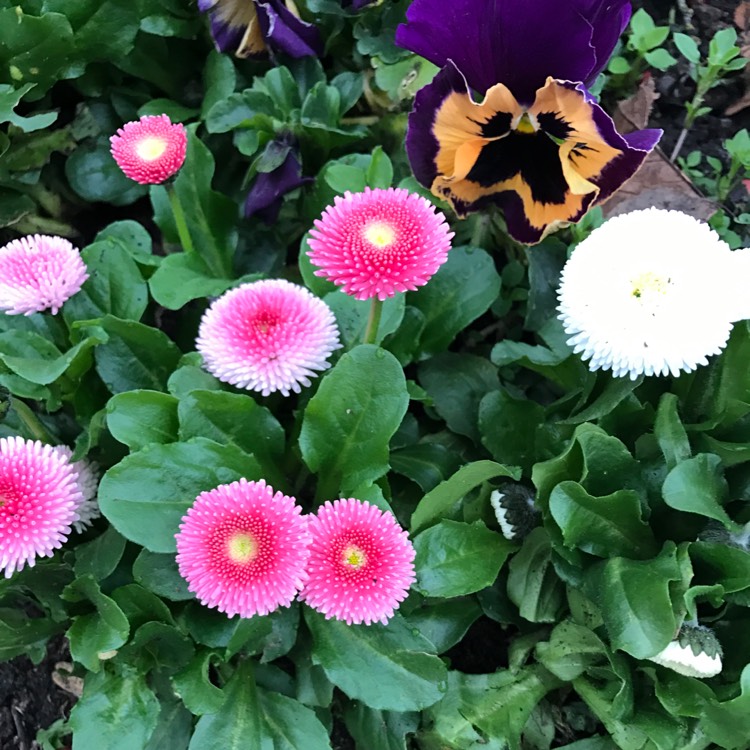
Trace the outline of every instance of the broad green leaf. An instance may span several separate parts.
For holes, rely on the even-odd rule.
[[[136,581],[152,592],[163,598],[173,601],[180,601],[193,599],[195,595],[188,590],[187,582],[179,573],[174,554],[167,554],[153,553],[146,549],[142,549],[133,564],[133,575]]]
[[[514,546],[499,534],[490,530],[480,520],[473,524],[460,523],[448,520],[443,520],[419,534],[415,540],[417,581],[415,588],[425,596],[446,598],[466,595],[492,585],[500,569]]]
[[[75,616],[67,634],[73,659],[81,663],[91,672],[98,672],[101,665],[99,654],[117,649],[126,642],[129,632],[129,626],[127,618],[114,600],[102,593],[98,584],[90,574],[78,578],[64,589],[61,596],[67,601],[77,602],[86,600],[91,602],[96,608],[96,612]]]
[[[690,544],[689,552],[697,580],[720,584],[727,593],[741,591],[750,587],[750,553],[742,549],[723,543],[697,541]]]
[[[721,470],[721,462],[718,456],[711,454],[701,454],[680,463],[671,470],[665,479],[662,488],[662,496],[666,504],[677,510],[697,514],[720,521],[730,530],[735,529],[736,525],[729,517],[722,506],[727,494],[727,486]]]
[[[407,303],[419,309],[425,317],[425,325],[420,341],[420,350],[427,354],[434,354],[445,350],[458,333],[486,311],[496,299],[500,291],[501,281],[491,257],[480,248],[460,247],[451,249],[448,259],[426,286],[417,291],[407,293]]]
[[[87,675],[83,694],[72,709],[69,726],[73,733],[73,750],[90,750],[98,747],[110,750],[143,750],[157,725],[160,709],[159,702],[146,683],[145,675],[139,674],[132,668],[122,665],[116,674],[106,670],[99,673]]]
[[[262,717],[261,732],[263,736],[263,746],[273,750],[298,750],[303,747],[307,750],[331,750],[331,746],[326,728],[321,724],[314,711],[295,700],[277,692],[258,690],[259,701]]]
[[[444,352],[420,364],[418,368],[419,382],[432,398],[435,409],[452,431],[466,436],[478,443],[480,438],[480,431],[478,423],[480,402],[486,394],[499,389],[499,382],[496,368],[484,358],[471,355]]]
[[[660,398],[654,425],[654,432],[667,464],[667,468],[671,470],[677,465],[691,456],[691,450],[687,434],[678,414],[678,399],[674,394],[666,393]]]
[[[197,643],[213,648],[225,649],[224,658],[228,659],[242,649],[246,653],[260,653],[263,649],[266,639],[272,631],[272,625],[269,617],[259,617],[243,618],[239,616],[228,617],[224,614],[194,602],[188,605],[185,610],[185,623],[191,636]]]
[[[568,682],[580,676],[591,666],[607,662],[609,658],[606,646],[592,630],[565,619],[554,628],[548,640],[538,643],[535,648],[536,657],[542,665],[560,679]]]
[[[674,543],[667,542],[657,557],[650,560],[631,560],[621,557],[615,557],[592,566],[585,573],[585,593],[599,606],[613,649],[623,650],[637,658],[647,658],[659,652],[672,640],[679,624],[676,619],[670,594],[670,583],[682,579]]]
[[[411,530],[413,534],[430,525],[441,518],[449,511],[452,506],[472,490],[479,486],[485,481],[499,477],[510,477],[516,480],[520,478],[520,471],[512,467],[507,467],[492,461],[483,460],[474,462],[464,466],[449,479],[440,484],[422,498],[411,517]]]
[[[603,557],[618,555],[643,559],[653,556],[657,551],[656,541],[650,528],[642,519],[642,507],[639,495],[632,490],[621,490],[605,496],[595,497],[587,493],[579,483],[567,481],[561,483],[552,491],[549,501],[550,513],[562,531],[564,543],[567,547],[580,549],[586,552]]]
[[[135,583],[130,583],[113,590],[111,596],[128,620],[133,633],[148,622],[157,621],[173,625],[174,619],[167,605],[157,596],[140,585]]]
[[[324,300],[335,315],[343,344],[347,347],[354,346],[363,340],[367,325],[371,304],[369,300],[357,300],[353,297],[339,290],[326,294]],[[405,298],[403,294],[399,294],[384,300],[382,314],[375,339],[373,343],[380,344],[384,337],[397,330],[403,318],[405,306]]]
[[[167,379],[176,366],[181,354],[176,345],[161,331],[134,321],[123,320],[108,315],[96,322],[109,334],[109,341],[105,344],[98,346],[95,352],[97,372],[110,391],[115,394],[125,391],[142,389],[162,391],[166,389]]]
[[[181,519],[200,493],[242,478],[256,480],[262,478],[260,468],[254,458],[231,445],[223,446],[202,437],[191,441],[151,446],[127,457],[105,474],[99,486],[99,500],[102,511],[122,535],[153,552],[175,552],[174,535],[178,532]]]
[[[113,240],[103,240],[90,245],[82,251],[81,255],[86,265],[89,277],[80,290],[63,306],[63,315],[69,326],[73,321],[97,318],[109,314],[119,318],[138,321],[146,309],[148,298],[146,285],[134,260],[122,250],[122,244]]]
[[[159,255],[154,257],[151,237],[145,228],[137,222],[132,220],[122,220],[110,224],[98,233],[95,238],[95,243],[106,241],[117,243],[135,262],[142,266],[158,266],[162,259]]]
[[[740,680],[741,693],[735,698],[716,704],[706,706],[705,711],[701,725],[709,738],[724,748],[740,748],[745,746],[750,735],[750,664],[743,668]]]
[[[140,626],[131,640],[119,653],[124,661],[138,661],[144,670],[151,668],[173,671],[182,668],[190,659],[194,650],[193,642],[182,630],[171,624],[157,621],[149,621]]]
[[[328,678],[352,700],[360,700],[373,709],[405,711],[420,710],[431,705],[440,699],[445,688],[446,671],[443,662],[433,654],[434,647],[397,614],[386,626],[378,624],[350,626],[336,619],[325,620],[323,615],[309,608],[304,608],[305,620],[312,634],[315,645],[313,660],[323,668]]]
[[[317,392],[309,402],[305,410],[299,442],[303,458],[310,469],[319,475],[318,499],[330,499],[364,484],[373,482],[388,472],[388,443],[402,421],[409,400],[402,368],[390,353],[373,345],[361,345],[348,352],[324,378]]]
[[[125,548],[126,541],[114,528],[110,527],[92,541],[78,545],[75,549],[76,560],[75,565],[76,575],[80,576],[89,574],[99,581],[107,577],[114,571],[121,559]]]
[[[2,607],[0,611],[0,660],[5,661],[20,655],[26,655],[34,658],[35,663],[45,657],[47,642],[53,635],[64,629],[64,624],[57,623],[48,618],[29,618],[27,614],[18,608]]]
[[[5,84],[0,84],[0,123],[8,122],[26,133],[44,129],[54,123],[57,118],[57,112],[44,113],[28,116],[22,116],[14,111],[26,93],[34,88],[35,84],[28,83],[18,88]],[[10,211],[9,207],[4,204],[0,216],[2,216],[3,226],[14,223],[6,212]],[[0,147],[0,157],[7,146],[7,140],[4,146]],[[20,194],[14,194],[20,199]],[[35,205],[31,201],[32,208]]]
[[[509,597],[518,608],[521,616],[531,622],[556,622],[564,599],[564,588],[553,567],[551,557],[551,546],[548,535],[543,528],[536,528],[526,538],[520,551],[514,555],[509,564],[509,571],[507,589]]]
[[[107,425],[114,438],[127,446],[134,452],[152,443],[166,444],[178,440],[178,400],[172,396],[158,391],[142,390],[134,390],[117,394],[111,398],[107,404]]]
[[[216,713],[221,707],[224,701],[224,691],[212,683],[209,677],[209,670],[213,664],[220,661],[219,655],[207,650],[199,649],[184,669],[173,676],[172,683],[176,693],[191,712],[196,715],[201,715],[207,713]]]
[[[241,661],[224,689],[225,699],[218,711],[204,714],[198,721],[189,746],[189,750],[204,750],[215,747],[224,750],[244,750],[261,747],[262,729],[262,715],[259,710],[258,693],[252,671],[251,661]]]
[[[172,750],[187,750],[192,730],[193,718],[191,714],[182,704],[179,700],[161,701],[161,708],[156,727],[144,750],[164,750],[168,748]]]
[[[393,712],[376,710],[358,702],[349,705],[345,710],[344,719],[347,729],[354,739],[358,748],[377,748],[381,750],[407,750],[407,736],[416,734],[419,724],[419,715],[414,712]]]
[[[462,597],[452,601],[442,601],[426,603],[419,609],[411,612],[404,618],[409,625],[413,626],[435,646],[438,654],[442,654],[461,641],[470,627],[482,615],[482,609],[477,603],[474,597]]]
[[[439,443],[429,443],[425,442],[407,446],[391,451],[390,460],[392,471],[407,477],[418,484],[424,492],[428,492],[454,474],[459,468],[462,462],[460,456]]]
[[[557,305],[557,291],[562,269],[567,259],[567,249],[564,243],[555,237],[548,237],[536,246],[524,248],[528,263],[529,293],[526,316],[524,323],[524,328],[531,331],[538,331],[554,312]]]

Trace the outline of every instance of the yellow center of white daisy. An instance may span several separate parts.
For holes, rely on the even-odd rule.
[[[355,545],[351,544],[343,550],[343,560],[344,564],[351,568],[358,569],[362,568],[366,564],[367,560],[366,556],[363,550]]]
[[[372,222],[364,229],[364,236],[369,243],[380,249],[385,248],[392,244],[396,236],[396,232],[392,226],[384,222]]]
[[[666,294],[669,286],[670,280],[650,271],[648,271],[640,274],[631,280],[632,289],[630,294],[637,299],[641,299],[645,296],[662,296]]]
[[[232,536],[227,543],[227,551],[231,560],[236,563],[247,563],[254,559],[258,551],[258,546],[254,538],[246,533],[240,532]]]
[[[139,141],[135,148],[138,157],[145,161],[153,161],[158,159],[163,155],[167,148],[167,142],[165,139],[153,136],[147,136]]]

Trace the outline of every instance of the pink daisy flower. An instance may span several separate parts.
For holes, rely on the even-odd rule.
[[[334,617],[352,624],[380,622],[386,624],[406,595],[415,578],[413,563],[415,552],[406,532],[398,524],[394,516],[367,502],[354,499],[342,499],[323,504],[309,523],[312,540],[308,572],[309,578],[299,598],[328,618]]]
[[[128,122],[110,138],[112,156],[127,177],[141,184],[155,184],[162,183],[179,171],[185,159],[187,144],[187,135],[184,127],[181,123],[172,124],[168,115],[142,116],[138,121]]]
[[[0,438],[0,567],[7,578],[27,564],[33,568],[37,557],[48,557],[66,541],[71,531],[71,524],[78,519],[77,509],[81,501],[76,472],[65,456],[51,446],[17,437]]]
[[[60,237],[41,235],[34,235],[14,240],[0,249],[0,310],[12,315],[22,314],[28,315],[50,309],[54,315],[72,295],[78,292],[88,277],[86,267],[77,249],[67,240]]]
[[[203,358],[205,367],[219,379],[238,387],[261,392],[264,396],[279,390],[286,396],[292,391],[299,393],[302,385],[309,386],[311,377],[331,366],[326,360],[340,345],[334,315],[327,305],[304,288],[283,280],[264,280],[246,284],[227,292],[215,301],[202,317],[196,346]]]
[[[97,498],[100,475],[100,467],[96,462],[83,459],[76,462],[72,462],[72,466],[77,473],[77,484],[82,497],[77,510],[78,520],[73,522],[73,527],[77,533],[81,533],[92,525],[93,521],[102,515],[98,503]],[[53,448],[70,462],[73,452],[67,445],[60,445]]]
[[[282,606],[289,606],[306,579],[305,567],[308,559],[310,538],[307,522],[294,498],[276,492],[262,480],[257,482],[242,479],[200,494],[183,519],[177,536],[177,561],[180,573],[202,604],[233,616],[248,617],[267,614]]]
[[[363,192],[353,194],[347,191],[343,197],[337,196],[333,205],[327,208],[310,233],[310,260],[321,269],[314,273],[343,287],[343,291],[359,300],[377,297],[381,301],[396,294],[424,285],[446,260],[453,235],[442,213],[425,199],[404,189],[367,189]]]

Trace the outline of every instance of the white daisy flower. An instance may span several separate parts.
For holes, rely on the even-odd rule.
[[[81,533],[92,525],[93,521],[102,515],[97,500],[98,487],[100,476],[100,470],[97,463],[84,458],[71,464],[77,472],[78,487],[83,499],[77,509],[78,519],[72,525],[76,532]],[[60,445],[54,448],[69,460],[74,452],[68,446]]]
[[[506,483],[490,493],[490,503],[503,536],[510,541],[518,540],[526,536],[537,524],[539,514],[535,506],[533,493],[521,485]]]
[[[670,642],[667,647],[653,657],[649,657],[649,660],[685,676],[700,678],[709,678],[718,675],[722,669],[722,651],[718,641],[710,629],[695,625],[684,625],[681,630],[677,639]]]
[[[725,242],[707,225],[681,212],[651,208],[614,217],[597,229],[575,249],[563,271],[558,292],[560,317],[567,333],[573,334],[567,343],[588,362],[590,370],[611,369],[615,377],[629,376],[634,380],[640,375],[677,375],[708,363],[707,357],[719,353],[727,343],[733,322],[750,315],[746,291],[750,286],[750,266],[741,253],[733,253]],[[737,300],[741,288],[743,299]]]

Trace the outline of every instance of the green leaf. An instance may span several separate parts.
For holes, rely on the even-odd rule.
[[[166,390],[167,379],[176,366],[181,354],[176,345],[161,331],[134,321],[123,320],[108,315],[96,322],[109,334],[109,342],[96,348],[95,355],[97,372],[110,391],[115,394],[125,391],[142,389],[162,391]]]
[[[107,402],[107,425],[113,437],[130,448],[133,453],[151,443],[165,444],[178,440],[178,400],[172,396],[158,391],[135,390],[117,394]]]
[[[473,524],[460,523],[448,520],[444,520],[417,535],[414,544],[416,551],[415,567],[417,574],[416,589],[425,596],[447,598],[473,593],[492,584],[509,553],[513,550],[514,546],[497,533],[486,528],[484,522],[478,521]]]
[[[205,714],[199,719],[189,746],[189,750],[204,750],[215,747],[225,750],[244,750],[261,747],[262,729],[262,715],[259,710],[258,694],[250,661],[241,661],[224,690],[225,700],[217,712]]]
[[[449,479],[443,482],[423,497],[411,517],[411,530],[413,535],[438,520],[458,501],[471,491],[487,480],[503,476],[518,480],[521,476],[519,471],[491,461],[484,460],[474,462],[462,467]]]
[[[110,575],[114,571],[121,559],[127,542],[115,529],[110,527],[95,539],[89,542],[78,545],[75,549],[76,560],[75,565],[76,575],[81,576],[90,574],[97,580],[102,580]]]
[[[116,244],[140,265],[145,266],[158,266],[162,258],[152,254],[153,250],[151,237],[145,228],[137,222],[132,220],[123,220],[112,223],[99,232],[95,238],[95,243],[110,241]]]
[[[670,593],[670,582],[681,580],[682,575],[676,557],[675,543],[667,542],[658,556],[650,560],[637,561],[615,556],[605,562],[597,563],[585,571],[585,593],[599,606],[613,649],[623,650],[637,658],[647,658],[661,651],[673,638],[678,626],[672,604]]]
[[[227,279],[231,276],[232,266],[231,260],[237,245],[237,205],[226,196],[211,189],[211,182],[216,168],[212,154],[196,135],[196,126],[189,126],[188,131],[188,143],[186,160],[173,184],[173,188],[185,214],[188,230],[196,252],[215,276],[220,279]],[[162,212],[161,207],[167,207],[165,187],[152,185],[151,194],[157,209],[156,220],[163,231],[169,230],[172,221],[171,210]]]
[[[529,294],[524,328],[531,331],[538,331],[549,319],[557,305],[557,290],[562,269],[567,259],[567,249],[564,243],[555,237],[548,237],[536,246],[525,248],[525,254],[528,262]]]
[[[672,469],[665,479],[662,488],[662,496],[666,504],[677,510],[697,514],[720,521],[730,530],[738,528],[723,509],[722,504],[727,494],[727,486],[721,470],[721,462],[718,456],[711,454],[701,454],[683,461]]]
[[[99,654],[117,649],[126,642],[129,632],[129,624],[127,618],[115,601],[101,592],[100,587],[90,574],[78,578],[64,589],[61,595],[64,600],[74,602],[88,600],[96,607],[96,612],[73,617],[73,623],[67,633],[70,644],[71,656],[92,672],[98,672],[101,665]]]
[[[28,116],[21,116],[13,110],[17,107],[24,95],[34,88],[35,84],[28,83],[15,90],[13,86],[6,84],[0,84],[0,123],[9,122],[26,133],[47,128],[57,119],[57,112],[52,112]],[[0,150],[0,157],[3,151]],[[7,144],[2,148],[7,148]]]
[[[708,737],[714,742],[725,748],[740,748],[746,745],[750,730],[750,665],[746,665],[741,673],[740,684],[741,693],[736,697],[720,703],[706,706],[702,726]]]
[[[510,562],[507,588],[509,599],[518,606],[521,617],[531,622],[553,622],[557,621],[564,597],[564,588],[553,567],[551,556],[551,544],[547,534],[543,528],[536,528],[526,538],[520,551],[514,555]]]
[[[303,458],[310,470],[319,474],[318,498],[328,499],[378,479],[388,471],[389,441],[398,428],[406,411],[409,400],[402,368],[390,353],[373,345],[361,345],[344,354],[336,365],[324,378],[317,392],[309,402],[305,410],[299,442]]]
[[[438,654],[442,654],[461,641],[470,627],[482,614],[482,609],[473,597],[463,597],[456,600],[425,603],[422,607],[405,617],[407,623],[413,626],[435,646]]]
[[[688,437],[677,410],[678,400],[674,394],[666,393],[661,396],[657,410],[654,426],[654,433],[666,462],[667,468],[671,470],[677,465],[691,456],[691,451]]]
[[[105,240],[91,244],[82,251],[81,255],[87,267],[89,277],[79,292],[68,301],[63,308],[63,315],[69,326],[75,321],[97,318],[109,314],[124,319],[139,320],[146,308],[148,299],[147,289],[136,264],[132,258],[123,252],[121,243],[111,240]]]
[[[605,496],[595,497],[587,493],[579,483],[568,481],[560,483],[552,492],[549,501],[549,508],[552,516],[562,531],[564,543],[567,547],[576,548],[601,557],[610,557],[614,555],[644,559],[651,557],[657,552],[656,541],[650,528],[642,519],[642,505],[638,493],[630,490],[621,490]]]
[[[419,724],[419,714],[412,712],[388,712],[372,709],[361,703],[349,704],[345,710],[344,717],[347,729],[354,739],[358,748],[378,748],[378,750],[407,750],[407,736],[416,734]]]
[[[209,678],[209,670],[213,664],[220,661],[219,656],[213,652],[199,649],[192,658],[186,667],[173,676],[172,683],[176,693],[181,699],[185,705],[193,714],[200,715],[219,711],[224,701],[224,691],[213,684]]]
[[[198,438],[191,441],[151,446],[127,457],[105,474],[99,486],[99,500],[102,511],[122,535],[154,552],[174,552],[176,548],[174,536],[178,531],[180,521],[199,493],[244,477],[250,480],[262,479],[262,473],[255,459],[232,445],[222,446],[210,440]]]
[[[258,690],[259,702],[263,718],[261,731],[263,735],[263,747],[268,747],[274,750],[298,750],[303,747],[307,750],[331,750],[328,732],[318,719],[314,711],[291,698],[274,691]]]
[[[447,479],[455,473],[463,463],[460,456],[439,443],[420,443],[407,446],[391,452],[390,459],[392,471],[407,477],[418,484],[424,492],[428,492]]]
[[[182,601],[194,598],[194,594],[189,591],[187,583],[179,573],[174,554],[165,554],[153,553],[146,549],[142,549],[133,564],[133,575],[136,581],[159,596],[174,601]]]
[[[691,63],[698,64],[701,59],[700,51],[695,40],[683,33],[673,33],[673,40],[675,45],[681,54]]]
[[[82,696],[76,703],[71,712],[69,727],[73,733],[73,750],[88,750],[99,747],[109,750],[143,750],[157,725],[159,714],[159,702],[145,681],[145,676],[126,666],[120,666],[118,673],[106,671],[87,675]]]
[[[379,624],[350,626],[336,619],[325,620],[324,616],[306,607],[303,614],[314,641],[313,661],[321,666],[330,680],[351,699],[363,701],[369,708],[401,711],[420,710],[431,705],[440,699],[445,688],[446,670],[442,661],[433,654],[434,647],[416,631],[408,626],[398,614],[385,626]]]
[[[193,717],[179,700],[162,701],[157,724],[144,750],[163,750],[167,748],[171,750],[187,750],[192,730]]]
[[[542,665],[560,679],[569,682],[577,678],[590,667],[609,660],[607,649],[603,642],[590,629],[565,619],[553,629],[548,641],[538,643],[535,648],[535,655]]]
[[[350,347],[354,346],[363,340],[370,312],[371,301],[357,300],[351,296],[339,291],[330,292],[324,297],[324,301],[334,313],[341,335],[342,341],[345,347]],[[397,330],[403,318],[405,306],[405,299],[403,294],[399,294],[385,300],[383,304],[382,315],[374,343],[380,344],[385,337]]]
[[[452,431],[470,437],[475,443],[479,443],[480,433],[478,424],[480,402],[485,395],[499,388],[499,382],[496,368],[484,358],[466,354],[457,354],[450,352],[444,352],[420,364],[418,368],[419,382],[432,398],[435,409]]]
[[[134,632],[148,622],[155,621],[164,622],[173,626],[174,620],[168,607],[159,597],[138,584],[130,583],[115,589],[112,593],[112,598],[118,605],[129,621],[131,632]]]
[[[747,551],[722,543],[706,542],[698,541],[690,543],[689,552],[697,580],[708,581],[721,585],[725,592],[730,593],[744,590],[750,587],[750,555]]]
[[[532,400],[515,398],[504,389],[488,393],[479,404],[479,427],[482,437],[482,442],[497,462],[520,466],[526,469],[530,469],[538,453],[537,445],[541,429],[544,425],[544,408]]]
[[[27,614],[18,608],[0,608],[0,660],[5,661],[20,655],[32,656],[35,662],[43,659],[46,652],[46,645],[49,638],[65,627],[47,618],[29,618]]]
[[[457,334],[486,311],[496,299],[500,291],[501,281],[491,257],[480,248],[459,247],[451,249],[448,259],[426,286],[415,292],[407,292],[407,304],[418,308],[425,317],[425,325],[420,341],[420,351],[431,355],[445,350]]]
[[[366,182],[369,187],[385,189],[390,187],[393,180],[393,167],[390,159],[381,146],[376,146],[372,153],[372,160],[366,174]]]

